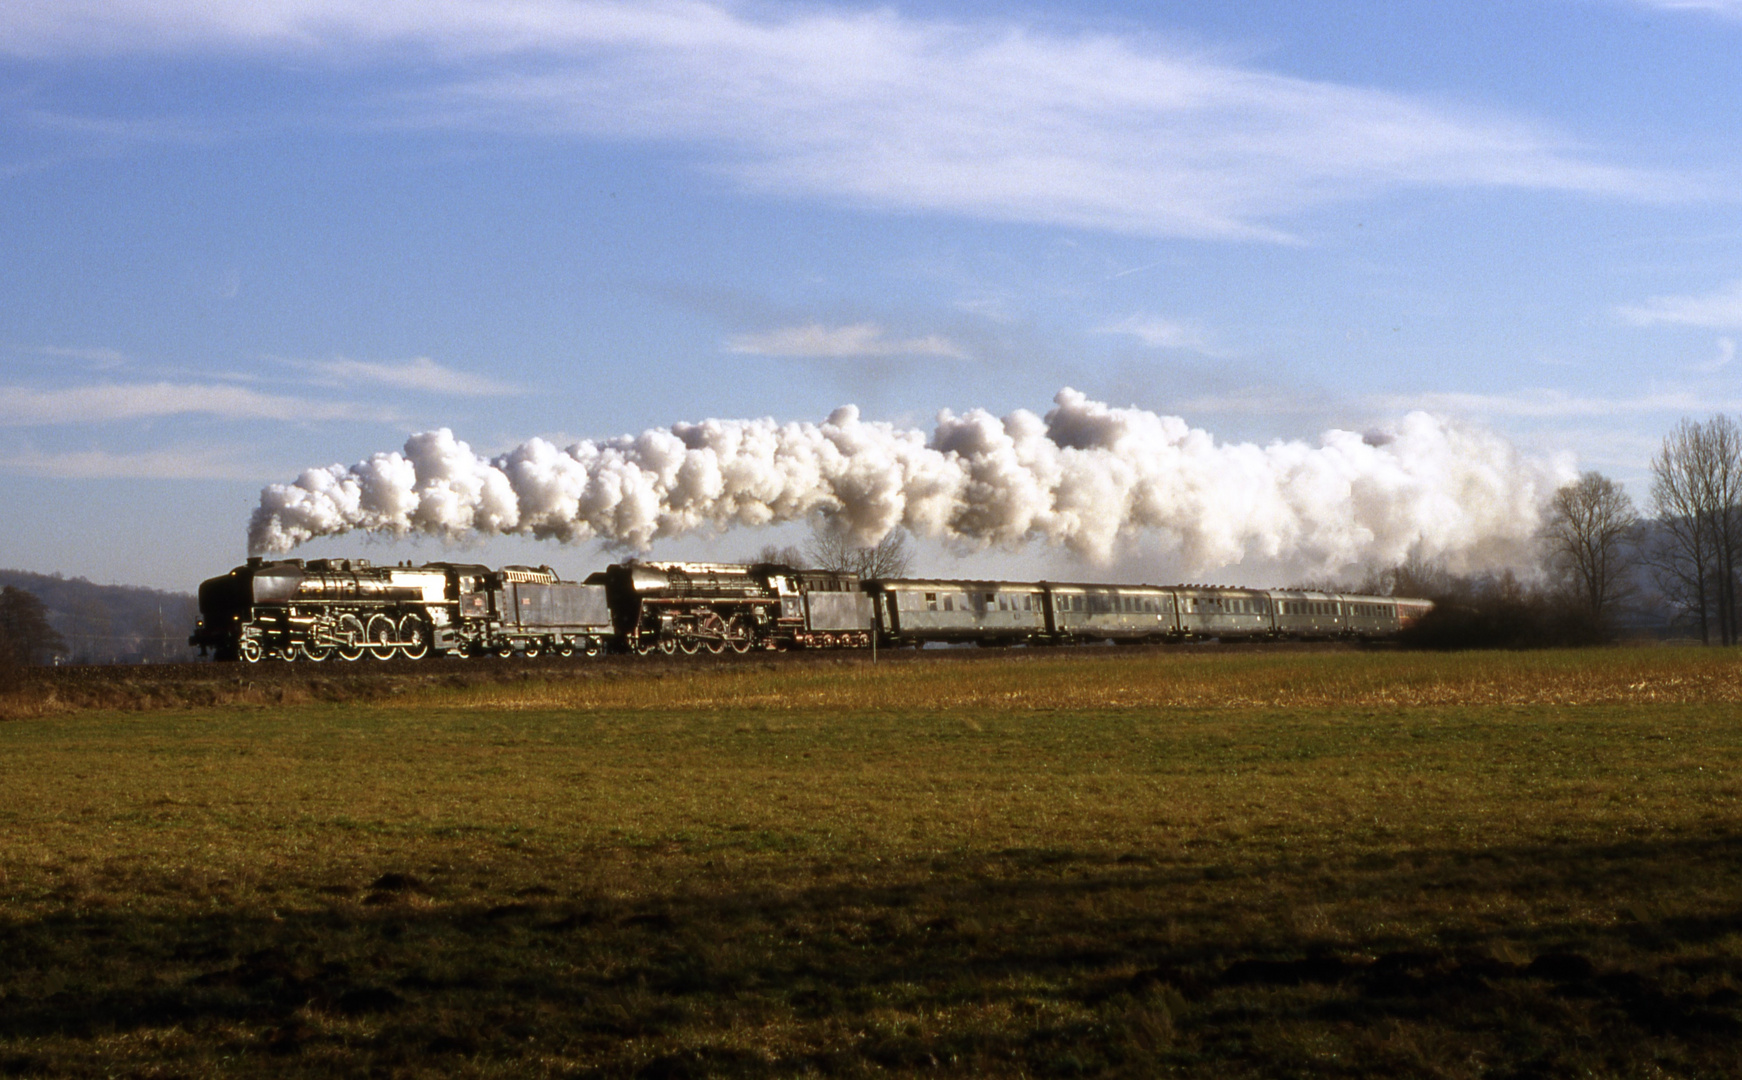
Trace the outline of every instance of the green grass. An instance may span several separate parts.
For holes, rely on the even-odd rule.
[[[454,686],[413,681],[388,702],[269,704],[52,714],[0,724],[0,1075],[882,1075],[1725,1076],[1742,1072],[1742,729],[1735,716],[1742,665],[1720,650],[1460,655],[1112,651],[921,663],[603,667],[571,677]]]

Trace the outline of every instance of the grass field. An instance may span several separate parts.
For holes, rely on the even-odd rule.
[[[718,1075],[1730,1076],[1742,1073],[1742,656],[1718,650],[1446,655],[1112,649],[878,664],[601,665],[573,675],[481,682],[417,675],[365,702],[324,703],[318,674],[202,708],[44,709],[0,725],[0,1075],[651,1076]]]

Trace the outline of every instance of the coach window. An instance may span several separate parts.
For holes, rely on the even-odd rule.
[[[929,612],[938,610],[937,593],[925,593],[926,608]]]
[[[949,594],[945,594],[943,597],[943,611],[954,611],[953,601],[953,597]]]

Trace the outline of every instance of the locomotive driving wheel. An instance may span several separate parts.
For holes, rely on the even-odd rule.
[[[374,658],[384,661],[392,657],[396,648],[394,640],[395,628],[391,619],[381,614],[375,614],[368,619],[366,635],[369,651]]]
[[[318,662],[328,659],[333,654],[333,646],[325,640],[316,640],[312,638],[302,644],[301,651],[308,660]]]
[[[239,658],[248,663],[258,663],[264,655],[264,650],[258,638],[247,637],[238,642],[237,651]]]
[[[727,625],[717,612],[707,611],[698,619],[696,628],[700,645],[704,646],[711,654],[719,654],[724,651],[726,644]]]
[[[429,651],[429,630],[423,619],[416,615],[406,615],[401,621],[399,626],[400,652],[409,659],[422,659]]]
[[[747,653],[754,645],[754,624],[750,616],[741,614],[732,618],[725,629],[723,636],[724,644],[735,653],[742,654]]]
[[[339,657],[346,661],[356,661],[362,658],[365,651],[363,643],[366,635],[364,626],[357,616],[346,613],[339,618],[338,636],[340,640],[337,650]]]

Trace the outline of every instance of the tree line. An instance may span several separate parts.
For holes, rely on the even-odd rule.
[[[95,584],[83,578],[0,569],[0,595],[9,596],[15,612],[28,602],[38,610],[53,638],[31,633],[26,651],[30,664],[64,663],[83,664],[180,662],[198,658],[186,640],[197,613],[197,600],[190,594],[127,586]],[[18,658],[15,647],[0,648],[0,664]],[[17,643],[17,618],[13,618],[11,640]],[[0,635],[7,635],[6,619],[0,619]]]

